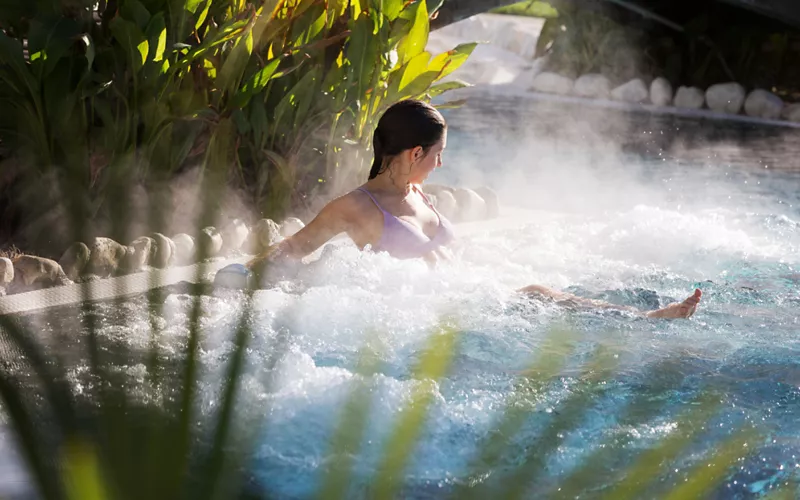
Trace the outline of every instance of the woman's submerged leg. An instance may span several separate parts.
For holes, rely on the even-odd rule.
[[[540,285],[529,285],[517,291],[533,297],[553,299],[557,304],[602,309],[614,309],[643,314],[647,317],[676,319],[677,318],[688,318],[694,314],[702,296],[702,292],[697,288],[693,295],[681,302],[672,304],[657,310],[645,312],[633,307],[613,304],[607,302],[579,297],[572,294],[556,291]]]

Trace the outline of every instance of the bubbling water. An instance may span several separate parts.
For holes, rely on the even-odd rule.
[[[519,464],[540,432],[558,413],[561,403],[582,386],[580,366],[599,343],[616,349],[618,366],[602,396],[588,406],[576,429],[565,435],[545,462],[549,470],[537,487],[549,488],[607,440],[625,440],[628,460],[675,430],[677,413],[707,384],[723,392],[723,404],[706,438],[709,442],[745,422],[768,424],[774,444],[754,461],[748,461],[720,490],[743,497],[756,494],[779,475],[780,467],[795,467],[794,454],[800,455],[792,438],[800,429],[793,416],[800,407],[797,328],[800,299],[800,203],[781,191],[796,179],[776,175],[747,185],[722,178],[723,189],[703,191],[708,173],[674,166],[668,174],[686,179],[687,190],[676,193],[656,176],[645,187],[652,196],[638,196],[584,210],[541,204],[530,211],[530,219],[517,230],[488,231],[465,239],[453,247],[457,259],[433,269],[419,261],[400,261],[345,245],[334,245],[325,258],[302,275],[302,284],[286,283],[254,293],[250,309],[238,291],[201,297],[200,418],[210,417],[220,404],[219,389],[232,348],[235,325],[244,310],[252,332],[236,416],[263,425],[250,466],[259,486],[282,498],[308,497],[318,488],[323,471],[339,459],[329,444],[356,381],[368,390],[369,414],[353,464],[355,481],[350,492],[359,497],[377,468],[401,411],[420,389],[430,396],[431,407],[421,436],[405,474],[409,497],[429,497],[459,482],[516,389],[516,381],[544,346],[554,324],[565,322],[577,333],[577,346],[569,356],[561,375],[519,401],[530,414],[500,460],[501,467]],[[520,296],[515,289],[534,283],[642,309],[652,309],[686,297],[698,286],[705,293],[699,310],[691,320],[657,321],[615,311],[573,311]],[[143,351],[154,340],[144,298],[123,307],[102,304],[98,316],[109,318],[99,332],[103,338]],[[193,298],[178,294],[167,297],[157,321],[159,350],[164,357],[182,357]],[[458,329],[456,349],[448,375],[436,382],[415,379],[414,368],[443,323]],[[662,384],[671,388],[658,397],[663,409],[647,422],[628,422],[620,414],[635,398]],[[666,481],[680,480],[686,469],[703,461],[703,444],[678,460]],[[132,390],[147,398],[146,365],[120,366],[130,378]],[[366,346],[375,351],[379,361],[373,374],[356,369]],[[73,384],[85,383],[85,364],[72,371]]]

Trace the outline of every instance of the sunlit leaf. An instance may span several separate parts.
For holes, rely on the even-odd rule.
[[[429,70],[438,71],[439,75],[436,80],[441,80],[455,71],[467,60],[477,46],[477,43],[461,44],[451,50],[438,55],[433,58],[429,66]]]
[[[327,5],[327,28],[331,28],[336,21],[340,18],[345,15],[347,8],[348,4],[348,0],[328,0]]]
[[[374,25],[370,16],[361,16],[354,24],[349,42],[346,51],[346,58],[349,62],[348,82],[356,87],[355,94],[362,97],[368,88],[379,56],[378,47],[373,38]]]
[[[385,17],[390,21],[394,21],[398,16],[402,10],[404,6],[405,2],[404,0],[382,0],[382,12]]]
[[[425,0],[419,0],[419,2],[413,4],[408,9],[413,11],[413,16],[408,34],[399,41],[397,48],[400,64],[404,64],[422,52],[427,44],[429,32],[429,22],[427,8]]]
[[[149,45],[142,31],[133,23],[117,17],[110,22],[109,27],[112,33],[124,49],[135,71],[141,69],[147,57],[149,50]]]
[[[204,3],[204,7],[198,16],[195,22],[195,29],[200,29],[207,17],[210,8],[213,0],[206,0]],[[195,11],[190,11],[193,12]]]
[[[147,38],[148,38],[151,51],[149,59],[156,62],[164,60],[164,54],[166,49],[167,31],[163,13],[159,12],[151,19],[146,31]]]
[[[430,87],[426,94],[433,98],[438,96],[446,92],[459,89],[471,87],[471,84],[461,81],[455,80],[437,84]]]
[[[413,81],[428,70],[428,64],[430,60],[430,54],[427,52],[423,52],[410,60],[403,71],[397,88],[398,92],[401,92]]]
[[[276,72],[281,60],[275,59],[270,61],[261,69],[252,76],[241,88],[234,99],[234,106],[239,107],[243,107],[247,105],[250,100],[256,93],[260,92],[273,77],[276,76]]]
[[[689,474],[687,478],[665,496],[665,500],[681,500],[691,498],[708,498],[712,490],[724,476],[737,462],[751,453],[754,448],[747,445],[758,441],[759,434],[754,428],[742,431],[738,431],[719,446],[715,447],[707,463],[698,464]]]
[[[86,442],[71,440],[65,447],[62,459],[62,464],[64,468],[64,480],[68,493],[69,500],[104,500],[109,498],[99,458],[94,450]]]
[[[239,85],[251,56],[253,47],[253,38],[252,31],[248,30],[243,37],[238,39],[236,44],[218,72],[217,83],[221,92],[226,93],[233,92],[235,88]]]
[[[376,498],[393,498],[402,481],[403,473],[422,431],[437,382],[447,373],[456,350],[457,331],[451,327],[443,327],[442,331],[434,334],[427,349],[422,354],[418,364],[414,370],[414,376],[418,381],[414,388],[409,402],[401,411],[385,446],[383,456],[377,470],[373,493]]]

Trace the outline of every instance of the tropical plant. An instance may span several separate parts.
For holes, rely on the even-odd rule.
[[[215,0],[190,0],[177,4],[163,0],[118,0],[93,6],[93,2],[70,4],[40,2],[0,9],[0,97],[9,111],[0,118],[0,141],[11,150],[20,183],[13,189],[22,212],[31,211],[29,190],[36,192],[43,209],[41,176],[51,177],[58,193],[78,191],[85,195],[77,209],[88,219],[120,210],[132,183],[144,183],[151,191],[178,172],[208,163],[208,145],[215,141],[229,146],[216,160],[228,166],[228,181],[244,190],[263,215],[276,215],[339,179],[342,183],[363,170],[374,119],[390,104],[407,97],[430,99],[462,85],[456,82],[437,83],[464,62],[476,45],[467,43],[435,57],[425,51],[430,15],[425,0],[410,2],[399,0],[281,0],[226,2]],[[36,227],[34,233],[41,234],[52,227]]]
[[[537,0],[526,0],[497,8],[492,10],[492,13],[532,17],[547,18],[553,18],[558,16],[558,11],[552,5],[545,1]]]
[[[662,75],[675,84],[706,88],[713,84],[728,81],[738,81],[747,88],[768,88],[789,100],[796,100],[798,96],[796,62],[800,57],[797,31],[765,17],[754,16],[746,10],[722,3],[713,3],[686,10],[673,2],[658,2],[646,8],[609,2],[591,7],[561,0],[550,0],[546,2],[521,2],[497,11],[519,15],[530,15],[546,18],[537,43],[536,57],[548,56],[548,69],[572,76],[600,72],[616,83],[623,83],[635,77],[649,78]]]

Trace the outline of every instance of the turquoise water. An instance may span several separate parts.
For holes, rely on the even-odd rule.
[[[797,335],[800,306],[800,176],[751,166],[681,164],[662,160],[591,159],[552,150],[549,159],[520,153],[487,175],[488,158],[453,154],[432,180],[450,180],[457,165],[473,180],[492,183],[506,203],[528,208],[532,217],[521,229],[492,232],[457,243],[454,262],[431,271],[422,263],[397,261],[344,246],[334,250],[324,264],[305,274],[302,288],[287,283],[257,293],[251,318],[254,332],[237,416],[263,423],[250,467],[251,487],[275,498],[308,498],[317,490],[323,471],[341,458],[331,453],[329,441],[355,381],[363,381],[369,389],[369,415],[358,451],[353,456],[352,498],[365,494],[400,411],[418,386],[411,373],[441,320],[454,317],[459,333],[451,368],[441,381],[425,386],[431,397],[430,412],[405,474],[404,498],[441,497],[463,482],[469,464],[515,393],[517,379],[541,350],[554,325],[570,324],[577,339],[562,371],[543,386],[518,396],[528,416],[492,469],[488,482],[498,481],[513,466],[537,459],[544,466],[530,484],[532,498],[551,492],[593,452],[610,446],[621,451],[583,498],[603,490],[638,455],[676,432],[679,412],[690,406],[703,388],[719,392],[720,406],[691,445],[661,470],[651,493],[681,482],[694,467],[710,464],[712,447],[740,426],[759,425],[766,435],[732,468],[710,498],[753,499],[788,479],[800,465],[800,340]],[[230,353],[232,331],[242,300],[236,295],[204,297],[201,415],[211,415],[220,396],[216,391]],[[620,312],[577,311],[520,297],[512,290],[534,283],[648,310],[688,296],[696,286],[704,291],[702,306],[691,320],[655,321]],[[581,378],[581,365],[599,345],[615,350],[617,365],[592,403],[581,409],[574,428],[562,431],[551,449],[536,441],[555,418],[565,417],[565,403],[588,386]],[[151,336],[143,297],[118,306],[104,305],[99,310],[102,343],[145,349]],[[179,358],[187,335],[188,296],[171,295],[159,322],[165,331],[159,343],[165,356]],[[68,328],[64,321],[30,319],[57,348],[79,356],[85,347],[74,337],[54,335]],[[131,392],[146,401],[145,364],[116,362],[118,370],[129,375]],[[369,342],[380,350],[376,374],[360,375],[356,369],[360,349]],[[85,361],[77,361],[70,372],[70,381],[82,391],[91,392]],[[625,413],[631,403],[641,410],[636,420]]]

